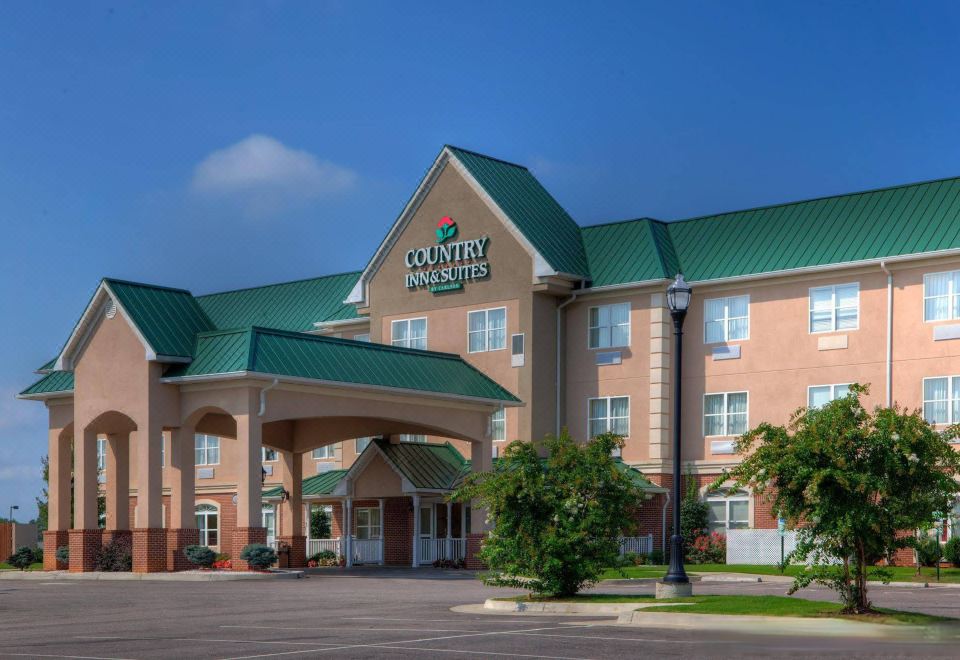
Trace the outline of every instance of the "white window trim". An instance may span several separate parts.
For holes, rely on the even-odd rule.
[[[953,379],[960,379],[960,375],[943,375],[939,376],[924,377],[922,380],[920,396],[921,400],[921,414],[926,420],[925,413],[925,409],[928,402],[925,395],[926,387],[925,388],[926,381],[931,380],[947,379],[947,400],[946,398],[947,407],[948,421],[933,423],[931,425],[938,428],[944,428],[956,423],[960,422],[960,420],[953,419],[953,399],[951,395],[953,391]],[[950,442],[956,442],[955,440]]]
[[[750,294],[739,294],[737,295],[725,296],[714,298],[704,300],[703,327],[704,344],[722,344],[734,342],[746,341],[750,339]],[[728,316],[728,311],[729,305],[724,302],[723,332],[724,336],[723,340],[713,341],[707,341],[707,325],[708,321],[706,312],[708,303],[720,300],[727,301],[736,298],[746,298],[747,304],[747,312],[746,317],[732,317]],[[729,328],[728,326],[730,319],[746,318],[746,336],[742,338],[730,339],[728,335]]]
[[[222,526],[221,522],[222,520],[221,516],[222,512],[219,503],[212,500],[196,500],[194,507],[194,517],[196,518],[197,511],[195,510],[202,505],[207,505],[213,507],[217,516],[217,544],[205,546],[213,549],[219,549],[220,545]],[[198,544],[205,545],[202,541],[204,539],[198,539]],[[198,526],[198,532],[200,531]]]
[[[508,334],[507,329],[508,316],[506,306],[488,308],[467,311],[467,350],[468,354],[488,352],[493,352],[507,349],[507,338]],[[499,348],[489,348],[489,336],[490,330],[488,322],[489,312],[503,310],[504,314],[504,325],[503,329],[504,337],[504,345]],[[475,333],[470,330],[470,316],[473,314],[484,314],[484,330],[475,332],[484,336],[484,348],[477,350],[470,350],[470,335]]]
[[[630,301],[624,301],[624,302],[595,305],[588,307],[587,314],[587,349],[593,351],[601,351],[624,348],[630,348],[632,340],[632,305]],[[590,323],[591,310],[606,307],[611,307],[615,305],[626,305],[628,310],[626,328],[627,326],[627,334],[626,343],[622,345],[599,346],[595,347],[590,346],[590,331],[595,327],[603,327],[601,326],[592,326]]]
[[[356,334],[352,339],[356,341],[368,343],[371,341],[369,332],[365,333]]]
[[[815,388],[830,387],[831,389],[831,402],[840,397],[834,397],[833,388],[840,387],[845,387],[849,388],[853,383],[822,383],[824,384],[807,385],[807,402],[806,407],[811,408],[811,390]]]
[[[107,447],[108,439],[106,438],[97,437],[96,446],[96,452],[97,468],[98,472],[106,472],[108,456],[108,449]],[[102,459],[102,467],[101,464],[101,457]]]
[[[262,445],[262,452],[261,450],[262,458],[262,462],[269,463],[277,462],[279,459],[279,450]],[[274,458],[269,460],[266,453],[270,451],[274,452]]]
[[[590,430],[591,421],[595,419],[606,419],[608,430],[605,432],[613,432],[609,430],[610,422],[613,418],[610,414],[611,409],[610,400],[623,398],[627,399],[628,413],[626,418],[627,422],[627,433],[620,436],[626,439],[630,438],[632,411],[632,403],[630,395],[611,395],[609,396],[589,397],[587,400],[587,424],[587,437],[591,439]],[[607,400],[607,414],[606,418],[590,418],[590,403],[596,400]]]
[[[491,440],[494,442],[502,442],[506,440],[507,418],[506,409],[501,407],[500,409],[491,415]],[[495,425],[497,422],[501,422],[503,430],[503,438],[496,438]],[[502,419],[498,420],[494,419],[496,415],[502,415]]]
[[[311,459],[317,461],[326,461],[335,460],[335,451],[336,443],[331,443],[322,447],[318,447],[311,450]],[[329,455],[327,456],[321,456],[319,457],[314,453],[322,449]]]
[[[196,440],[197,436],[202,436],[206,438],[217,438],[217,462],[207,462],[207,457],[209,450],[205,442],[204,451],[204,458],[205,462],[201,463],[197,462],[195,466],[203,467],[219,465],[220,463],[220,456],[221,448],[220,437],[208,434],[199,433],[195,434],[194,457],[196,454]]]
[[[367,540],[379,540],[383,539],[383,520],[380,516],[380,507],[356,507],[353,524],[354,524],[354,537],[359,539],[359,531],[361,527],[359,523],[359,511],[372,511],[376,512],[379,519],[375,528],[379,532],[376,536],[368,535]],[[375,529],[370,524],[361,526],[367,529]]]
[[[390,345],[404,347],[395,340],[393,330],[396,324],[401,323],[407,323],[409,332],[409,324],[414,321],[423,320],[424,322],[425,333],[423,337],[424,339],[425,347],[429,347],[429,324],[428,317],[424,316],[419,317],[413,317],[401,319],[396,319],[391,321],[391,338]],[[408,338],[407,342],[409,343],[410,339]],[[407,345],[405,348],[410,348]]]
[[[856,331],[860,329],[860,281],[853,281],[824,286],[810,287],[808,290],[808,311],[807,318],[808,334],[819,334],[842,333]],[[856,317],[857,321],[855,327],[841,329],[837,327],[837,317],[836,288],[853,285],[856,285],[857,289],[856,304]],[[813,331],[813,291],[832,290],[831,325],[831,329],[827,330]]]
[[[728,416],[731,414],[727,412],[729,395],[734,394],[746,394],[747,399],[746,412],[746,426],[749,431],[749,406],[750,404],[749,391],[743,390],[736,391],[720,392],[712,392],[704,393],[702,403],[702,432],[705,438],[726,438],[737,437],[741,434],[736,434],[726,433],[718,435],[708,435],[706,432],[706,420],[707,416],[706,409],[706,397],[711,396],[724,395],[723,414],[722,412],[724,432],[729,430]]]
[[[753,515],[753,499],[748,491],[738,493],[734,495],[730,495],[725,491],[710,491],[718,494],[711,496],[708,492],[704,497],[704,502],[708,504],[711,502],[724,501],[725,507],[724,529],[726,533],[731,529],[748,529],[752,527]],[[746,527],[730,528],[730,506],[731,502],[741,502],[746,501],[748,506],[747,511]]]
[[[926,319],[926,303],[928,299],[943,297],[944,296],[927,296],[927,278],[939,275],[953,275],[960,273],[960,269],[953,270],[924,273],[923,278],[923,294],[921,302],[922,307],[921,314],[925,323],[940,323],[960,320],[960,316],[953,316],[953,309],[952,298],[960,293],[953,290],[953,284],[954,278],[950,277],[950,289],[946,296],[948,299],[948,306],[949,314],[947,318],[941,319]]]

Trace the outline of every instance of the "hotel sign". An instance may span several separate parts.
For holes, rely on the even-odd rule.
[[[489,264],[487,260],[487,250],[489,239],[486,235],[476,239],[448,242],[457,237],[458,227],[450,217],[443,217],[436,227],[436,245],[408,250],[405,256],[405,264],[410,271],[404,275],[407,288],[413,289],[424,287],[434,293],[451,290],[461,289],[466,281],[482,279],[489,276]]]

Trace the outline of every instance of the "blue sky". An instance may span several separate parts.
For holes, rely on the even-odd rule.
[[[957,72],[960,12],[948,4],[876,3],[666,2],[304,3],[278,2],[6,3],[0,25],[0,223],[5,231],[0,262],[0,516],[14,503],[31,518],[46,441],[44,406],[12,398],[34,378],[32,370],[56,353],[102,275],[179,286],[203,293],[361,268],[445,142],[526,164],[582,225],[645,215],[668,219],[960,174],[960,77]]]

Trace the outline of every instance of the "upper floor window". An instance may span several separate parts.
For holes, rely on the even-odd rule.
[[[278,456],[276,449],[270,448],[262,445],[262,462],[272,462],[277,460]]]
[[[353,340],[363,342],[370,342],[370,333],[364,333],[362,334],[358,334],[353,337]]]
[[[923,405],[924,417],[929,424],[952,424],[960,422],[960,376],[924,378],[923,382]]]
[[[846,396],[850,391],[850,384],[835,384],[831,385],[818,385],[808,387],[808,408],[818,408],[832,401]]]
[[[705,343],[715,343],[748,339],[749,335],[749,295],[743,295],[714,299],[705,300]]]
[[[505,349],[506,345],[506,308],[500,308],[481,310],[468,312],[468,349],[470,353],[491,351]]]
[[[369,445],[371,441],[371,437],[362,437],[355,439],[355,452],[358,454],[362,453]]]
[[[810,333],[831,332],[845,330],[854,330],[858,328],[859,297],[859,284],[855,283],[812,288],[809,291],[809,329]]]
[[[220,438],[215,436],[200,434],[195,434],[195,465],[212,465],[219,464],[220,452]]]
[[[616,303],[618,304],[603,305],[589,308],[589,349],[600,348],[627,347],[630,343],[630,303]]]
[[[423,434],[400,434],[400,442],[420,443],[422,444],[427,442],[427,436]]]
[[[96,445],[97,465],[97,470],[101,472],[106,470],[106,446],[107,442],[106,438],[99,438],[98,436]]]
[[[730,392],[708,394],[704,395],[704,420],[703,424],[705,436],[728,436],[741,435],[747,431],[748,408],[748,392]]]
[[[749,527],[749,494],[744,491],[735,491],[728,494],[717,492],[708,493],[706,500],[708,507],[708,518],[710,531],[725,534],[728,529],[741,529]]]
[[[630,409],[628,396],[608,397],[592,398],[588,400],[588,434],[591,439],[603,433],[611,432],[625,437],[629,435],[629,415]]]
[[[493,441],[504,441],[506,438],[506,422],[505,409],[501,408],[491,416],[491,432]]]
[[[930,321],[951,320],[960,318],[960,270],[954,271],[928,274],[924,276],[924,321]]]
[[[392,345],[409,348],[422,349],[427,349],[427,320],[424,316],[419,318],[405,319],[392,321]]]
[[[330,444],[317,448],[312,451],[312,458],[318,460],[327,460],[335,458],[335,444]]]

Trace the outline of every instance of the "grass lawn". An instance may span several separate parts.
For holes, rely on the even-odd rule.
[[[720,595],[716,596],[696,596],[689,598],[660,602],[675,602],[679,604],[645,609],[644,612],[675,612],[709,614],[808,617],[837,617],[860,621],[879,623],[897,623],[919,625],[927,625],[957,620],[936,616],[878,608],[878,613],[870,615],[840,615],[840,604],[823,601],[817,601],[781,596],[763,596]]]
[[[781,575],[777,566],[759,565],[690,564],[684,566],[689,574],[717,572],[743,573],[761,575]],[[650,566],[646,565],[626,567],[622,575],[618,569],[607,569],[601,579],[644,578],[658,578],[664,576],[667,570],[667,566]],[[917,577],[915,567],[888,567],[894,581],[901,581],[936,582],[936,568],[922,568],[921,575]],[[960,583],[960,569],[954,568],[940,568],[940,582],[951,583]],[[790,576],[796,575],[800,570],[801,566],[789,566],[786,571],[785,575]]]
[[[26,570],[34,571],[43,570],[43,563],[34,563]],[[18,570],[4,562],[0,562],[0,570]]]

